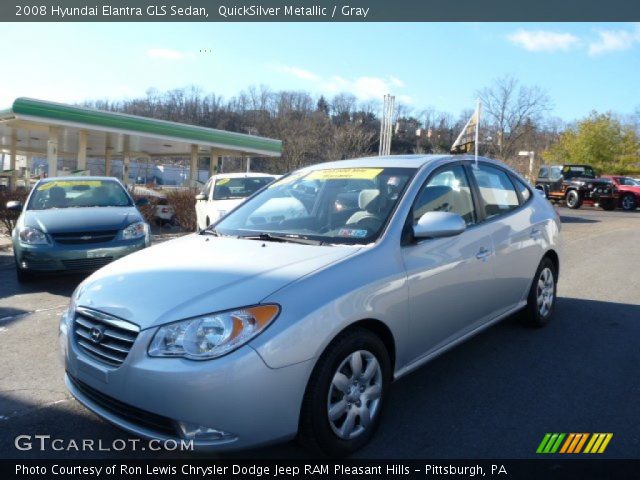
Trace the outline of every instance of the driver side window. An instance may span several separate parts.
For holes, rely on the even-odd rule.
[[[470,186],[463,165],[455,165],[437,171],[426,184],[418,195],[413,208],[413,221],[415,225],[421,216],[430,211],[449,212],[458,214],[464,219],[466,224],[470,225],[476,223],[476,218]]]

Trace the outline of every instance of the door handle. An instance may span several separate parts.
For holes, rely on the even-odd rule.
[[[485,248],[485,247],[480,248],[480,249],[476,255],[476,259],[484,261],[491,255],[491,251],[490,250]]]

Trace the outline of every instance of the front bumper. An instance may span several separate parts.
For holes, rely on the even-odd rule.
[[[257,352],[247,345],[223,357],[207,361],[193,361],[175,358],[152,358],[147,355],[147,347],[157,328],[142,330],[123,364],[118,367],[109,366],[85,354],[74,342],[72,321],[63,317],[60,328],[61,351],[66,370],[65,381],[69,390],[78,401],[102,418],[138,437],[166,440],[190,440],[180,433],[177,422],[187,422],[226,432],[230,436],[217,440],[193,440],[194,448],[219,451],[245,448],[290,439],[297,433],[300,409],[306,385],[314,363],[309,361],[278,369],[271,369],[263,361]]]
[[[610,189],[598,187],[583,192],[583,198],[597,203],[597,202],[611,200],[617,201],[619,196],[617,192]]]
[[[150,242],[146,236],[133,240],[122,240],[99,244],[94,244],[85,246],[75,245],[26,245],[14,242],[14,250],[18,266],[24,270],[34,272],[86,271],[95,270],[111,262],[149,246]]]

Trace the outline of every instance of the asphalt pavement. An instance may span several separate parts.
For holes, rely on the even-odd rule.
[[[640,212],[605,212],[588,206],[576,211],[560,208],[565,248],[561,270],[556,315],[545,329],[524,328],[516,317],[509,318],[393,384],[380,429],[372,442],[355,456],[365,458],[532,458],[545,432],[612,432],[614,436],[604,454],[606,458],[640,458],[640,374]],[[130,436],[94,416],[70,397],[63,384],[63,369],[57,354],[57,320],[81,277],[54,277],[23,286],[16,282],[10,250],[0,253],[0,458],[32,458],[61,457],[60,451],[18,450],[13,444],[17,435],[48,435],[65,440],[93,439],[105,445]],[[302,458],[306,453],[294,442],[232,454],[234,458]],[[145,451],[64,452],[65,457],[109,458],[157,456],[161,454]]]

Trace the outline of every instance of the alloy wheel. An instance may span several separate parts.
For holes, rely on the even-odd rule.
[[[625,195],[622,200],[622,206],[624,210],[630,210],[633,208],[635,201],[633,197],[629,195]]]
[[[553,274],[550,268],[545,267],[541,272],[538,278],[537,291],[537,298],[538,312],[542,317],[546,317],[550,313],[553,306],[555,291],[555,282]]]
[[[365,350],[359,350],[352,353],[342,361],[334,374],[329,388],[327,406],[327,412],[329,423],[334,433],[339,437],[346,440],[351,440],[363,434],[373,423],[374,419],[380,412],[383,381],[382,371],[379,362],[373,354]]]

